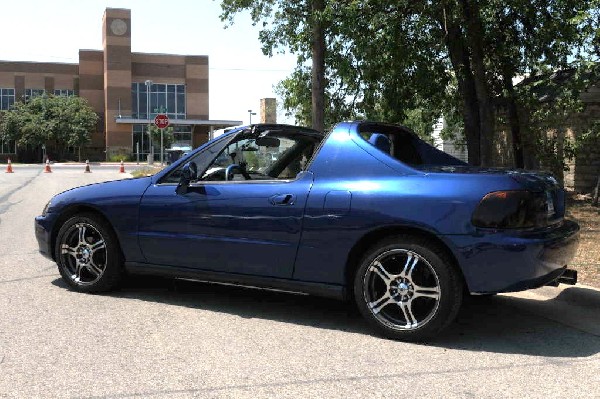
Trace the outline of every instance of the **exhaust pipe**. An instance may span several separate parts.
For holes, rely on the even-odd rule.
[[[556,280],[559,284],[560,283],[571,285],[575,285],[577,282],[577,271],[572,269],[565,269],[564,273]]]
[[[559,277],[552,281],[546,284],[548,286],[559,287],[557,286],[561,283],[571,285],[575,285],[577,282],[577,271],[572,269],[569,269],[565,268],[563,273]]]

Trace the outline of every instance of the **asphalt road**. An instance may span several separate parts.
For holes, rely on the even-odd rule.
[[[33,231],[33,219],[53,194],[77,185],[123,177],[116,166],[92,167],[92,174],[84,174],[81,166],[54,166],[50,175],[37,166],[16,166],[14,175],[0,172],[0,397],[150,398],[366,398],[432,397],[517,398],[600,397],[600,292],[581,286],[559,289],[548,287],[526,293],[471,300],[464,306],[456,322],[438,339],[426,345],[395,342],[375,336],[351,306],[332,300],[214,284],[146,278],[129,281],[121,291],[106,295],[88,295],[71,292],[60,279],[55,265],[38,254]]]

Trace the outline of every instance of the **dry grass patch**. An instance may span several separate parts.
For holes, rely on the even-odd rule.
[[[567,217],[578,222],[581,228],[579,247],[575,258],[570,266],[578,271],[578,276],[579,282],[600,288],[600,208],[591,206],[591,200],[585,196],[575,196],[567,201]]]
[[[157,166],[142,166],[138,168],[137,168],[130,173],[134,177],[139,177],[150,176],[155,174],[162,170],[165,167]]]

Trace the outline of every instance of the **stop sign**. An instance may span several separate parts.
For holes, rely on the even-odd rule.
[[[169,126],[169,119],[168,115],[164,114],[158,114],[154,119],[154,123],[157,128],[163,129]]]

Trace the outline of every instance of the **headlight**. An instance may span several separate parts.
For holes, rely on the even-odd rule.
[[[44,207],[42,212],[42,216],[46,216],[48,210],[51,203],[51,201],[48,201]]]
[[[472,221],[473,225],[477,227],[503,229],[512,229],[542,227],[548,225],[548,220],[554,213],[554,209],[551,196],[544,192],[539,193],[535,192],[520,190],[513,191],[498,191],[487,194],[481,201],[473,214]]]

